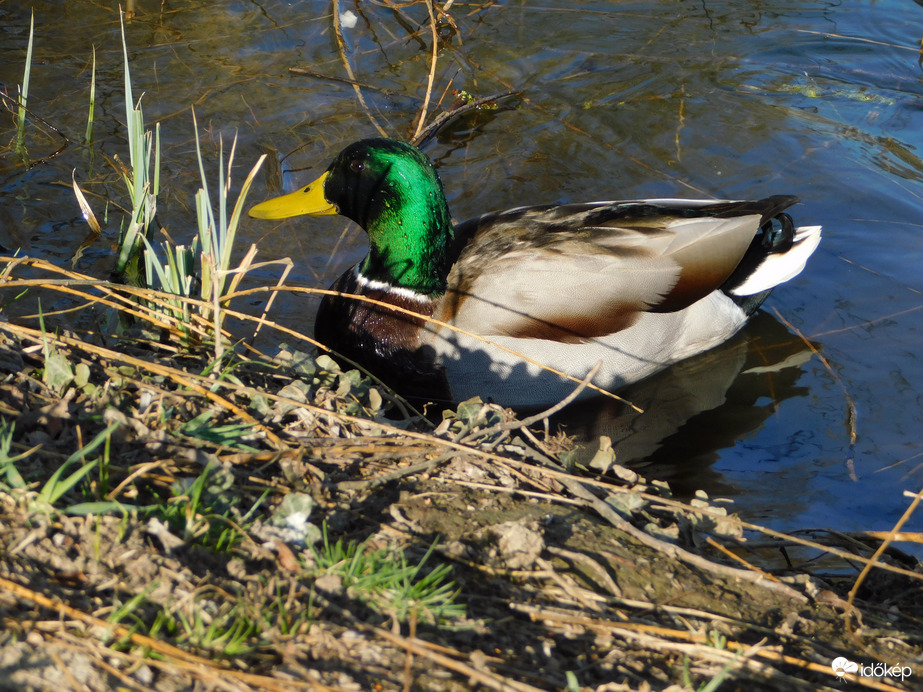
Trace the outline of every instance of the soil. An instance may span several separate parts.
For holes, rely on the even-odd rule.
[[[105,338],[92,331],[43,331],[22,321],[0,325],[0,689],[343,690],[591,690],[720,689],[918,689],[923,670],[923,567],[872,536],[817,531],[786,535],[748,524],[701,493],[688,501],[673,498],[664,483],[649,482],[609,457],[606,473],[590,472],[571,451],[570,440],[524,426],[511,412],[479,402],[466,402],[434,425],[355,372],[343,372],[332,360],[281,347],[275,354],[225,353],[223,369],[210,368],[215,354],[135,327]],[[355,555],[374,555],[381,565],[423,566],[402,580],[415,583],[447,569],[452,588],[428,599],[417,591],[395,599],[400,583],[370,596]],[[830,664],[841,657],[870,668],[839,677]]]

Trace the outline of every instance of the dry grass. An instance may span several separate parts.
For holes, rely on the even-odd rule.
[[[788,536],[743,521],[706,501],[682,502],[624,468],[603,478],[567,470],[561,456],[567,442],[537,433],[497,407],[468,404],[436,427],[369,383],[295,359],[261,354],[241,343],[218,368],[208,361],[208,325],[192,323],[202,347],[175,348],[182,331],[159,307],[166,298],[155,293],[94,280],[37,260],[3,258],[3,298],[30,291],[11,306],[28,313],[25,303],[38,291],[56,311],[22,316],[2,324],[0,415],[15,431],[9,451],[26,485],[0,493],[3,555],[0,606],[5,628],[5,676],[35,690],[72,675],[75,688],[183,689],[195,683],[233,690],[310,688],[461,689],[472,685],[495,689],[640,689],[702,685],[721,676],[740,688],[835,689],[834,657],[912,666],[907,681],[857,678],[854,683],[873,689],[910,689],[920,670],[920,564],[888,547],[896,533],[877,537],[820,531]],[[330,540],[369,540],[371,546],[418,559],[437,536],[438,563],[450,565],[464,614],[436,626],[420,613],[403,621],[319,577],[309,547],[266,530],[283,498],[295,494],[313,497],[312,525],[326,524]],[[219,497],[232,497],[234,510],[192,508],[193,521],[234,533],[231,548],[154,523],[148,510],[115,511],[115,503],[138,508],[177,501],[176,490],[201,477],[208,462],[227,475]],[[95,468],[46,508],[35,502],[63,460],[88,444],[109,425],[116,425]],[[220,619],[245,612],[255,628],[240,636],[237,650],[181,628],[155,627],[163,612]],[[63,354],[76,377],[64,384],[48,379],[49,357]],[[240,437],[208,437],[189,424],[209,410],[208,429],[245,431]],[[283,332],[291,344],[311,342],[263,318],[263,329]],[[95,327],[116,314],[122,315],[120,334]],[[86,516],[71,512],[91,501],[104,512]],[[229,310],[242,324],[259,320]]]

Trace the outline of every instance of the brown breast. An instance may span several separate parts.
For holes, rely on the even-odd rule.
[[[426,296],[418,296],[399,289],[393,290],[381,284],[369,282],[359,275],[355,267],[345,273],[331,286],[331,290],[346,294],[362,296],[370,300],[360,300],[345,296],[325,296],[318,311],[315,330],[317,340],[332,349],[335,353],[360,365],[406,397],[418,400],[452,400],[443,371],[434,363],[432,351],[427,347],[421,348],[421,329],[434,311],[436,301]]]

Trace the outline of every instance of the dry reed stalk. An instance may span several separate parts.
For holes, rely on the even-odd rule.
[[[81,348],[92,354],[118,362],[123,362],[134,367],[168,377],[181,387],[187,387],[237,416],[243,421],[252,425],[263,432],[271,444],[282,447],[283,443],[274,433],[244,410],[199,383],[203,381],[214,387],[213,382],[206,377],[197,376],[153,362],[131,356],[106,348],[86,343],[78,339],[61,335],[53,336],[38,330],[2,322],[0,330],[40,344],[50,342],[58,346]]]
[[[333,22],[334,32],[336,40],[338,53],[361,106],[370,121],[382,137],[388,137],[387,133],[378,123],[367,104],[358,82],[357,82],[348,57],[346,54],[345,43],[343,37],[340,15],[339,0],[333,0],[332,4]]]
[[[541,689],[488,671],[481,670],[442,653],[432,650],[416,639],[406,638],[392,633],[382,628],[374,628],[363,626],[362,628],[375,633],[379,637],[408,651],[419,657],[437,664],[447,669],[465,676],[474,681],[491,689],[518,692],[541,692]]]
[[[729,558],[742,564],[745,568],[761,575],[765,578],[772,581],[781,582],[778,578],[771,574],[754,565],[716,541],[710,536],[706,538],[707,543]]]
[[[718,519],[728,519],[726,515],[716,513],[707,508],[694,507],[684,502],[615,485],[609,482],[590,478],[579,478],[581,484],[608,492],[617,493],[638,493],[640,497],[673,510],[681,510]],[[868,564],[871,559],[792,534],[779,531],[743,520],[738,519],[742,527],[783,541],[824,552],[840,558]],[[533,470],[538,469],[543,473],[560,481],[578,479],[576,477],[560,468],[539,467],[502,456],[502,463],[513,466],[518,465]],[[875,566],[883,570],[918,580],[923,580],[923,574],[884,563],[879,562]],[[740,545],[747,546],[746,542]]]
[[[858,562],[864,565],[869,565],[871,559],[838,548],[800,537],[794,534],[781,532],[762,526],[741,520],[741,524],[743,528],[764,534],[792,544],[810,548],[839,557],[845,560]],[[876,562],[875,567],[919,581],[923,581],[923,573],[916,572],[885,563]]]
[[[847,423],[850,457],[845,461],[852,480],[857,481],[854,465],[855,446],[857,441],[857,409],[854,401],[841,377],[835,371],[825,357],[809,339],[774,307],[773,312],[777,318],[791,331],[795,333],[820,361],[829,374],[842,390],[847,403],[848,416]]]
[[[546,621],[581,626],[589,629],[626,635],[644,636],[644,645],[662,648],[672,648],[679,642],[700,645],[709,643],[707,635],[678,629],[643,623],[605,620],[571,612],[560,612],[530,604],[510,604],[514,609],[525,613],[535,621]],[[781,664],[838,679],[830,666],[788,655],[766,647],[754,650],[752,646],[729,639],[725,644],[728,650],[736,652],[749,652],[750,656],[761,658],[766,662]],[[850,676],[850,680],[870,689],[886,692],[900,692],[900,688],[869,678]],[[721,655],[722,651],[711,646],[699,646],[693,652],[701,656]],[[775,671],[789,682],[798,679]],[[704,618],[721,617],[703,613]],[[798,680],[799,685],[809,685]]]
[[[63,269],[43,260],[0,257],[0,264],[7,263],[0,275],[0,288],[6,287],[15,288],[44,287],[83,299],[85,304],[53,313],[43,312],[42,316],[78,310],[100,304],[149,323],[154,327],[165,330],[181,341],[184,336],[183,329],[192,330],[203,342],[207,342],[214,331],[214,323],[193,311],[188,322],[154,309],[146,308],[132,299],[139,299],[168,310],[175,309],[177,301],[200,310],[211,308],[210,302],[190,297],[182,297],[166,292],[104,281]],[[224,307],[223,314],[245,322],[256,322],[256,327],[251,338],[255,338],[263,326],[309,344],[325,352],[332,352],[328,347],[303,333],[289,328],[267,319],[266,315],[277,293],[284,290],[294,292],[301,290],[283,286],[282,282],[291,270],[291,260],[285,259],[248,265],[248,270],[279,264],[284,266],[283,274],[274,287],[263,287],[228,293],[222,300],[228,304],[232,299],[268,290],[272,295],[259,317]],[[19,279],[9,277],[11,270],[20,264],[71,277],[67,279]],[[422,416],[405,399],[386,388],[382,393],[403,411],[405,419],[411,415]],[[378,377],[350,359],[341,357],[345,361],[382,386]],[[107,298],[101,298],[76,288],[87,287],[101,291]],[[231,334],[223,329],[220,338],[231,340]],[[39,315],[25,315],[23,319],[37,319]],[[244,347],[254,351],[253,347],[245,343]],[[165,344],[159,343],[156,348],[163,349]],[[302,289],[308,294],[315,289]]]
[[[425,120],[427,115],[428,107],[432,93],[436,70],[438,53],[438,37],[436,23],[436,18],[433,9],[433,4],[432,0],[424,0],[429,15],[432,44],[432,50],[430,67],[423,104],[421,108],[416,128],[414,132],[413,138],[417,138],[423,130]]]
[[[847,600],[848,607],[851,609],[857,592],[870,571],[873,567],[877,565],[878,560],[893,540],[893,537],[899,532],[901,528],[909,519],[916,510],[923,498],[923,488],[914,495],[912,502],[908,507],[892,528],[887,538],[883,540],[861,571],[849,593]]]

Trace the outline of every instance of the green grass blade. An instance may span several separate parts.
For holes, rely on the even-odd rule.
[[[131,84],[127,45],[125,34],[124,19],[124,13],[120,11],[120,22],[123,51],[124,71],[124,91],[126,114],[126,124],[129,130],[129,140],[130,160],[133,167],[136,160],[135,139],[131,136],[134,119],[134,102]]]
[[[84,516],[91,515],[98,516],[103,514],[116,513],[127,514],[134,511],[142,511],[146,508],[134,505],[124,504],[117,501],[97,501],[78,503],[69,506],[62,511],[66,514],[76,516]]]
[[[147,282],[149,287],[153,285],[153,278],[156,277],[162,290],[166,292],[175,292],[175,284],[172,278],[172,274],[168,271],[169,267],[164,267],[147,238],[142,235],[141,238],[144,244],[146,252],[144,253],[147,276]]]
[[[43,487],[37,499],[37,502],[53,506],[60,498],[78,483],[95,468],[99,460],[87,463],[61,481],[60,476],[57,471]],[[65,464],[58,469],[59,473],[68,468],[69,464]]]
[[[34,31],[34,11],[33,9],[30,21],[30,27],[22,87],[21,85],[19,104],[17,122],[17,137],[16,150],[22,150],[23,146],[25,122],[30,80],[33,51]]]
[[[230,174],[236,142],[236,136],[233,143],[226,173],[225,173],[223,153],[223,139],[219,137],[219,176],[218,209],[219,219],[215,231],[215,255],[218,260],[217,264],[220,270],[227,269],[227,264],[224,260],[228,247],[227,231],[226,202],[230,180]],[[225,277],[222,275],[220,283],[223,287]]]
[[[128,615],[137,609],[146,599],[155,588],[159,585],[159,581],[154,581],[141,592],[136,595],[111,613],[108,619],[109,624],[118,624]]]
[[[79,462],[105,442],[106,438],[119,427],[119,423],[114,422],[102,431],[89,443],[72,454],[55,472],[44,485],[37,498],[38,502],[51,505],[81,480],[96,464],[88,464],[79,469],[62,481],[61,479],[65,471],[71,466]]]
[[[155,124],[155,134],[154,138],[155,142],[154,147],[154,172],[153,189],[152,193],[156,199],[159,194],[160,172],[161,153],[160,142],[160,124],[159,122]]]
[[[95,44],[92,48],[92,66],[89,104],[88,121],[85,136],[85,143],[90,144],[92,140],[95,112],[96,88],[95,80],[96,70]]]
[[[194,108],[192,112],[193,118],[196,149],[203,195],[206,202],[203,206],[207,212],[207,223],[205,226],[208,230],[208,237],[203,236],[203,225],[201,215],[199,221],[199,226],[200,236],[202,240],[202,249],[203,253],[213,253],[217,252],[211,246],[211,236],[215,223],[212,211],[211,206],[208,202],[210,198],[201,150],[201,145]],[[196,194],[197,204],[199,195]]]
[[[14,432],[15,432],[15,422],[10,422],[5,418],[0,420],[0,474],[6,475],[6,484],[9,488],[22,489],[26,487],[25,482],[15,465],[17,461],[22,459],[29,454],[11,455]]]
[[[245,206],[246,198],[257,174],[267,157],[264,153],[258,160],[246,178],[236,201],[229,223],[229,234],[231,238],[230,244],[232,244]],[[226,267],[230,261],[230,252],[228,254]]]

